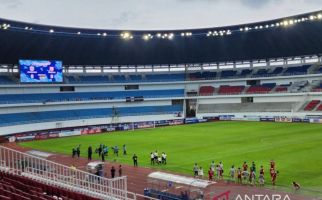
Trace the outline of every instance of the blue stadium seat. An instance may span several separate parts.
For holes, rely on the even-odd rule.
[[[268,70],[266,69],[259,69],[254,75],[253,73],[253,77],[258,77],[267,76],[268,72]]]
[[[0,95],[0,104],[28,103],[36,103],[38,102],[43,103],[50,102],[71,101],[75,101],[98,100],[120,99],[124,99],[127,97],[137,97],[142,96],[145,98],[153,98],[176,97],[184,97],[184,89],[173,89],[171,90],[142,90],[120,91],[98,92],[83,92],[53,93],[31,94],[10,94]]]
[[[277,75],[283,72],[283,67],[277,67],[271,72],[267,74],[273,75]]]
[[[245,77],[251,74],[253,70],[251,69],[243,69],[241,72],[240,77]]]
[[[0,114],[0,126],[16,125],[19,124],[36,123],[54,121],[58,121],[80,119],[98,118],[107,117],[112,117],[115,110],[111,108],[97,108],[95,109],[89,109],[67,110],[52,111],[40,112],[16,113],[8,114]],[[124,116],[154,115],[167,114],[174,114],[183,111],[183,105],[174,105],[176,106],[168,105],[165,106],[149,106],[129,107],[125,107],[115,108],[117,113],[119,117]]]
[[[224,70],[226,71],[222,71],[221,74],[221,78],[227,78],[235,76],[237,73],[237,71],[233,70]]]
[[[184,81],[185,79],[185,75],[183,74],[147,74],[146,76],[145,74],[146,80],[146,81],[153,82],[169,82],[180,81]]]
[[[302,65],[304,66],[292,67],[287,68],[287,69],[283,74],[284,76],[295,75],[303,75],[307,74],[308,69],[312,66],[310,65]]]
[[[15,84],[15,83],[10,77],[5,75],[1,75],[0,78],[0,84]]]

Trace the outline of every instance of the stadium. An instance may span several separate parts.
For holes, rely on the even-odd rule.
[[[322,199],[322,159],[321,154],[322,134],[322,10],[270,20],[227,26],[196,29],[168,30],[117,30],[55,26],[4,19],[0,19],[0,199],[42,200],[47,199],[86,200],[107,199],[111,200],[140,199],[156,200],[221,199]]]

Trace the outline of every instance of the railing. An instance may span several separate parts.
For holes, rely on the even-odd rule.
[[[127,191],[127,177],[125,176],[112,179],[109,179],[79,170],[63,165],[41,158],[7,148],[3,146],[0,146],[0,171],[4,171],[10,174],[19,175],[38,181],[51,186],[60,187],[90,196],[102,199],[118,199],[122,200],[135,199],[142,196]]]

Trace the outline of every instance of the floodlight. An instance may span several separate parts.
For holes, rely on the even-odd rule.
[[[122,34],[121,32],[121,37],[124,39],[132,39],[133,37],[130,32],[123,32]]]
[[[322,19],[322,14],[318,14],[317,17],[318,19]]]

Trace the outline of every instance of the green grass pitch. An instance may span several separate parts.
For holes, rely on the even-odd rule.
[[[245,160],[250,165],[251,161],[255,161],[258,170],[260,165],[265,166],[266,178],[266,182],[270,184],[269,173],[269,161],[273,158],[276,162],[276,166],[280,173],[277,180],[277,185],[290,187],[292,180],[299,182],[303,187],[310,188],[321,188],[322,184],[322,125],[318,124],[284,123],[252,122],[216,122],[212,123],[208,123],[168,127],[122,132],[117,132],[106,134],[101,134],[64,138],[20,143],[21,146],[34,148],[40,150],[71,155],[71,149],[81,143],[81,156],[87,157],[87,146],[92,145],[94,150],[101,142],[110,147],[116,145],[120,147],[125,143],[128,151],[128,156],[121,155],[117,158],[111,155],[110,151],[107,160],[116,160],[122,163],[132,164],[132,156],[135,152],[138,156],[139,166],[151,167],[150,162],[150,152],[156,150],[160,153],[164,150],[168,156],[168,164],[165,166],[153,166],[165,170],[174,171],[192,175],[192,169],[195,162],[203,167],[206,175],[210,164],[213,159],[217,163],[223,160],[225,175],[227,175],[232,164],[239,168]],[[96,153],[94,158],[98,159]]]

